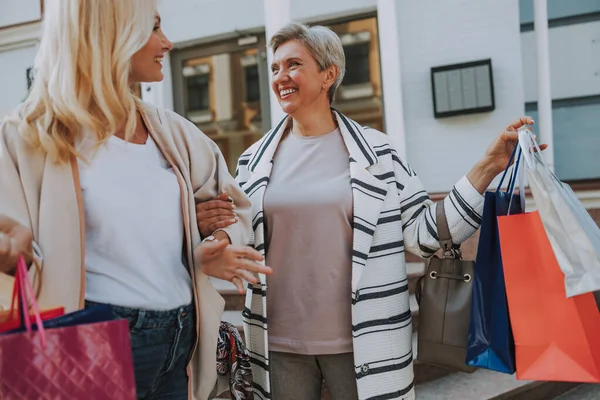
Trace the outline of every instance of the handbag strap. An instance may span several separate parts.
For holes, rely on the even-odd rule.
[[[444,253],[444,258],[460,259],[462,255],[460,250],[460,246],[453,243],[446,216],[444,203],[445,199],[437,203],[436,212],[436,220],[438,235],[439,243]]]

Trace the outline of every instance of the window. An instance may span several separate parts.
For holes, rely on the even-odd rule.
[[[585,97],[559,100],[554,100],[552,113],[554,142],[552,147],[546,151],[554,151],[555,172],[560,180],[570,181],[596,179],[600,178],[600,158],[597,151],[600,147],[600,135],[598,135],[598,117],[600,113],[600,96]],[[538,117],[537,102],[526,103],[526,113],[537,121]],[[533,131],[537,134],[538,124],[532,126]]]
[[[207,73],[186,78],[186,83],[188,95],[188,107],[190,111],[209,110],[210,106],[209,85],[210,76]]]
[[[191,121],[218,145],[222,152],[231,173],[235,172],[238,157],[270,128],[268,85],[268,72],[264,50],[266,46],[264,36],[245,36],[241,38],[223,41],[173,51],[171,58],[173,70],[174,105],[176,111]]]
[[[548,17],[549,21],[581,17],[582,16],[588,16],[592,19],[597,19],[597,14],[600,13],[600,2],[597,0],[583,0],[569,1],[560,0],[556,1],[548,1],[547,8]],[[532,24],[534,20],[534,0],[519,0],[520,16],[520,20],[521,24]]]
[[[28,91],[31,90],[31,86],[32,88],[34,78],[33,73],[33,67],[29,67],[28,69],[27,67],[26,73],[27,87]]]
[[[350,85],[370,82],[370,67],[369,58],[370,44],[368,43],[363,43],[346,46],[344,48],[346,59],[346,73],[343,82],[344,85]]]
[[[378,33],[377,21],[375,17],[365,17],[332,24],[322,23],[329,26],[334,32],[338,34],[344,48],[346,63],[346,72],[343,80],[335,95],[333,106],[340,111],[364,126],[368,126],[383,131],[383,106]]]
[[[244,67],[246,90],[246,102],[256,102],[260,101],[260,91],[259,74],[258,65],[253,65]]]

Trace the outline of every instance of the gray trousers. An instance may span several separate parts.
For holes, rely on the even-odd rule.
[[[279,352],[270,352],[270,371],[272,394],[272,400],[320,400],[323,381],[331,400],[358,400],[356,380],[354,365],[353,353],[349,353],[329,355],[302,355]]]

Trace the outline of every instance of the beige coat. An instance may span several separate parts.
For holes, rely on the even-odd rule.
[[[55,164],[40,151],[32,148],[22,139],[14,122],[4,122],[0,127],[0,214],[6,214],[31,229],[42,263],[42,290],[38,302],[43,306],[63,305],[70,312],[84,306],[85,286],[85,224],[77,161],[74,157],[69,164]],[[208,399],[217,382],[216,365],[216,350],[218,330],[225,302],[193,259],[193,250],[201,240],[196,221],[195,202],[204,201],[226,190],[233,198],[240,221],[226,230],[234,244],[248,244],[250,232],[250,202],[229,173],[218,147],[194,125],[177,114],[144,103],[143,118],[151,135],[176,173],[180,185],[185,236],[185,256],[192,266],[191,271],[197,314],[198,343],[188,370],[190,377],[192,398],[198,400]],[[219,379],[219,389],[223,388],[224,380]]]

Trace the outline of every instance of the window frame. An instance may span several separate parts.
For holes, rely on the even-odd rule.
[[[256,48],[258,52],[259,97],[261,112],[261,117],[265,133],[271,129],[269,93],[270,89],[268,68],[266,64],[266,45],[265,32],[261,31],[248,31],[236,34],[219,40],[209,39],[181,45],[171,51],[170,60],[172,75],[174,111],[185,117],[188,111],[187,89],[182,69],[187,60],[198,58],[211,57],[220,54],[241,51]],[[256,40],[244,40],[255,36]]]

